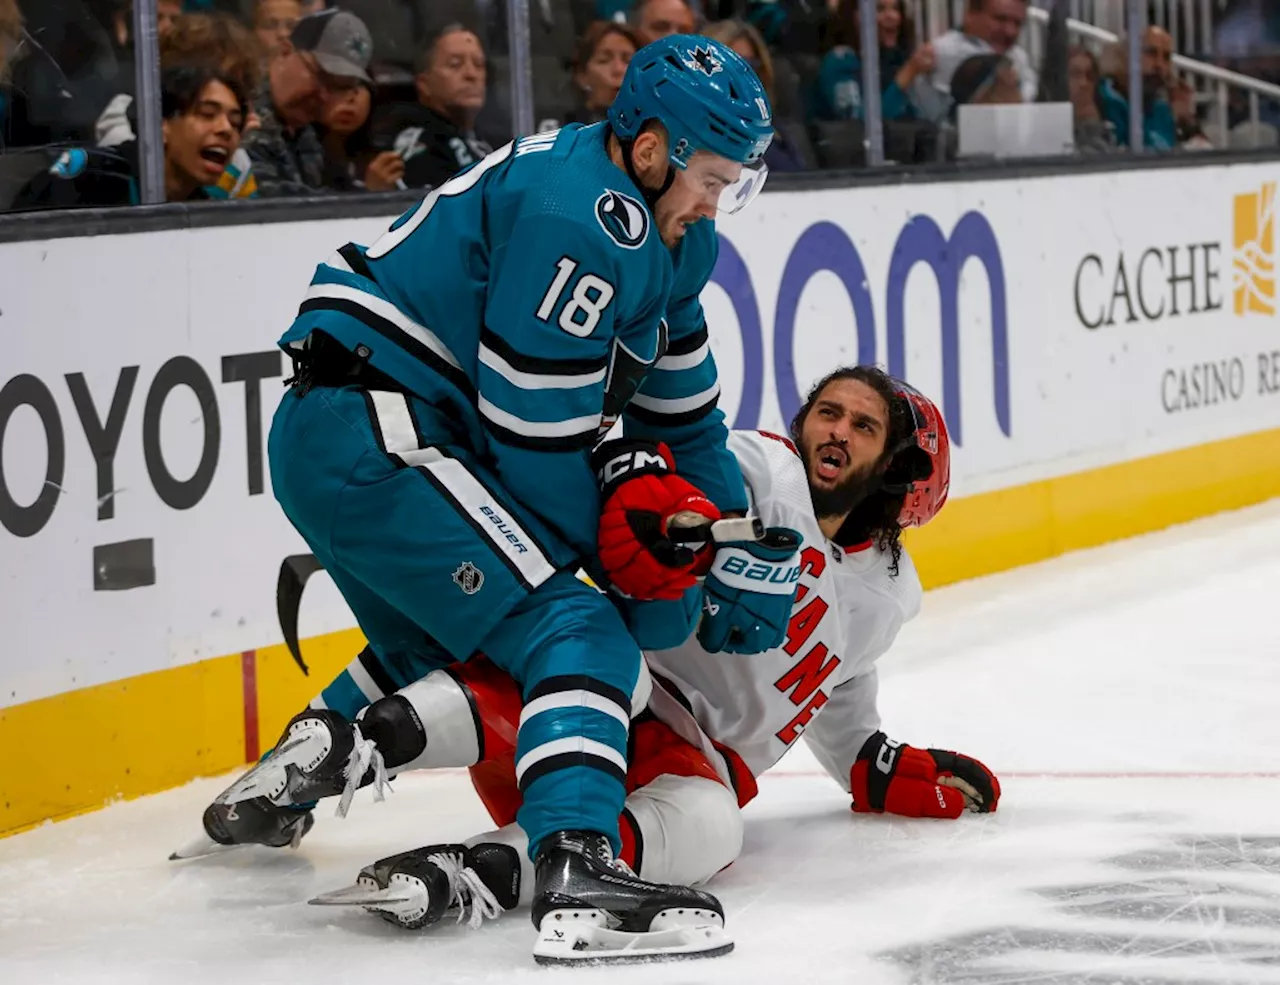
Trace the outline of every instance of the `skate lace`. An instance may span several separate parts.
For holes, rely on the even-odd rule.
[[[474,929],[480,927],[485,918],[494,919],[504,912],[503,908],[475,870],[469,866],[465,865],[461,854],[436,853],[428,856],[428,861],[438,866],[446,875],[452,895],[449,906],[457,904],[459,911],[457,922],[461,922],[466,914],[468,902],[470,906],[469,926]]]
[[[390,789],[384,760],[374,741],[365,738],[357,728],[354,732],[354,746],[344,770],[346,781],[336,812],[336,816],[345,817],[363,777],[372,765],[374,772],[372,784],[375,801],[384,801],[386,791]]]

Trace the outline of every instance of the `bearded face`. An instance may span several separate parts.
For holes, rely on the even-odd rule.
[[[804,464],[815,512],[821,518],[844,516],[878,488],[889,427],[889,410],[881,396],[871,387],[857,379],[837,379],[827,385],[814,401],[802,424],[798,445]]]

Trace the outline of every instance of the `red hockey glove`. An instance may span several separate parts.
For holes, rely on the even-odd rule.
[[[720,512],[701,491],[674,473],[674,459],[667,445],[623,438],[604,443],[592,456],[592,466],[600,482],[602,508],[599,526],[599,559],[614,587],[624,595],[640,600],[677,599],[696,582],[696,567],[715,550],[706,546],[695,552],[693,548],[673,542],[668,536],[668,526],[674,516],[686,510],[706,518],[709,523],[721,518]]]
[[[993,773],[979,761],[950,751],[916,748],[890,740],[882,731],[869,738],[860,751],[850,773],[854,812],[879,813],[884,812],[912,817],[958,818],[965,809],[983,813],[996,811],[1000,795],[1000,785]]]

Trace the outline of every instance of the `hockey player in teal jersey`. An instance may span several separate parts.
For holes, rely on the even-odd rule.
[[[431,759],[419,721],[431,711],[400,692],[432,671],[481,651],[522,685],[525,703],[517,740],[517,777],[524,799],[520,817],[536,868],[535,926],[571,919],[663,941],[655,950],[707,952],[727,949],[720,904],[706,893],[638,881],[615,866],[630,720],[647,700],[635,616],[651,600],[674,601],[687,621],[671,631],[685,637],[702,607],[697,580],[715,546],[694,549],[673,539],[673,518],[707,523],[748,506],[739,468],[727,448],[717,378],[699,298],[716,260],[715,213],[747,205],[766,178],[762,158],[774,131],[767,97],[752,69],[729,48],[703,37],[673,35],[636,53],[607,122],[518,139],[436,188],[368,248],[349,243],[319,266],[293,325],[280,340],[297,371],[272,423],[269,453],[274,494],[350,605],[370,645],[287,729],[275,749],[204,812],[205,831],[218,844],[295,844],[309,828],[315,799],[340,795],[343,812],[356,788]],[[592,456],[602,436],[621,417],[628,439]],[[606,595],[574,576],[584,565],[611,589]],[[735,606],[733,618],[751,618],[750,599]]]

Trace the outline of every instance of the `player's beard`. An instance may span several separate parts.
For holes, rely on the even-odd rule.
[[[847,516],[880,487],[881,477],[875,463],[870,463],[858,469],[834,486],[816,486],[810,478],[809,488],[815,515],[820,519]],[[804,457],[807,475],[811,476],[811,455],[806,451]]]

